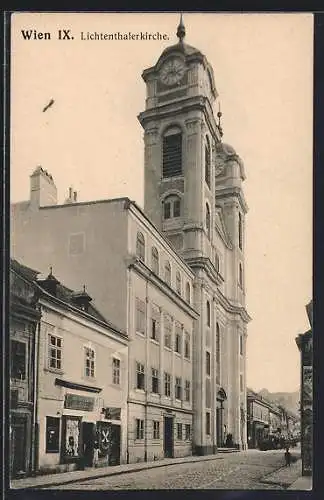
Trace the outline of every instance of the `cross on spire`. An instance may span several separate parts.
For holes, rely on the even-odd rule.
[[[178,39],[179,37],[179,43],[182,43],[186,33],[185,31],[185,27],[183,23],[182,12],[180,15],[180,21],[177,30],[177,34],[176,32]]]

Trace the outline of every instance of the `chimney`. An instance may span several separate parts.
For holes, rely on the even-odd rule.
[[[69,193],[68,197],[65,201],[65,204],[72,204],[73,202],[73,188],[71,187],[69,187]]]
[[[73,201],[76,202],[77,202],[77,191],[74,191],[73,197]]]
[[[36,207],[48,206],[57,205],[57,189],[54,182],[52,175],[40,166],[37,166],[33,173],[31,174],[30,179],[30,202]]]

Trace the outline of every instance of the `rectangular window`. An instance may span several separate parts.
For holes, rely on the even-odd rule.
[[[47,416],[46,419],[46,453],[58,453],[59,451],[59,436],[60,422],[60,418],[58,417],[51,417]]]
[[[158,394],[159,392],[159,373],[157,369],[152,368],[152,392]]]
[[[10,374],[13,379],[26,380],[26,344],[27,343],[13,340],[11,342],[11,370]]]
[[[164,136],[163,141],[163,165],[162,167],[163,177],[170,177],[174,176],[181,175],[182,171],[182,134],[180,133]]]
[[[177,438],[178,440],[182,440],[182,423],[177,423]]]
[[[190,402],[190,381],[186,380],[185,383],[185,400],[186,402]]]
[[[243,335],[240,335],[240,355],[243,355]]]
[[[164,346],[171,349],[172,329],[172,323],[171,318],[167,315],[165,315],[164,318]]]
[[[189,424],[185,424],[185,440],[187,441],[191,440],[191,425]]]
[[[208,412],[206,412],[206,435],[210,435],[210,413]]]
[[[181,377],[176,377],[175,382],[175,398],[179,400],[181,400],[181,392],[182,386],[181,381]]]
[[[207,408],[211,408],[211,382],[209,378],[206,378],[206,383],[205,388],[206,392],[205,397],[205,403]]]
[[[173,217],[180,217],[181,210],[181,206],[180,199],[175,199],[173,205]]]
[[[244,375],[240,374],[240,392],[243,392],[243,376]]]
[[[136,385],[137,389],[145,390],[145,375],[144,364],[137,362],[136,365]]]
[[[85,355],[85,376],[90,378],[94,378],[95,376],[95,350],[89,347],[85,347],[84,349]]]
[[[170,201],[166,201],[164,204],[164,219],[170,219],[171,217],[171,203]]]
[[[62,339],[59,337],[50,334],[48,337],[48,367],[54,369],[61,370],[62,368]]]
[[[113,358],[112,369],[112,376],[113,384],[118,385],[120,385],[120,360],[117,358]]]
[[[211,359],[210,352],[206,351],[206,374],[210,376],[211,372]]]
[[[158,421],[153,421],[153,439],[160,439],[160,422]]]
[[[160,331],[160,313],[158,308],[152,306],[151,309],[151,328],[150,335],[152,340],[159,341]]]
[[[171,395],[171,376],[169,373],[165,373],[164,376],[164,392],[165,396],[170,397]]]
[[[181,335],[178,333],[177,332],[175,339],[175,352],[179,353],[180,355],[181,353]]]
[[[138,332],[144,335],[146,330],[145,325],[145,302],[141,300],[138,298],[136,298],[136,332]]]
[[[186,331],[185,336],[184,354],[184,356],[186,359],[190,359],[190,336]]]
[[[136,419],[136,439],[144,439],[144,420],[140,419]]]

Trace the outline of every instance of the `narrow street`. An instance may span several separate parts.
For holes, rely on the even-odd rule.
[[[300,461],[293,463],[291,467],[284,467],[284,450],[269,451],[249,450],[250,451],[225,454],[219,454],[214,460],[170,465],[138,472],[134,472],[113,476],[102,477],[98,479],[86,479],[79,482],[45,489],[65,490],[115,490],[138,489],[262,489],[275,489],[283,490],[296,480],[300,472]],[[292,455],[299,456],[299,450],[295,450]],[[278,474],[272,475],[279,469]]]

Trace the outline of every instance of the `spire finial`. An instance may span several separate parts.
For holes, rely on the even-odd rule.
[[[185,31],[185,27],[183,23],[182,12],[180,15],[180,21],[177,30],[177,34],[176,32],[178,39],[179,37],[179,43],[182,43],[186,33]]]
[[[50,275],[54,274],[53,273],[53,269],[51,265],[50,267]]]
[[[84,283],[83,288],[83,292],[86,293],[86,287]]]

